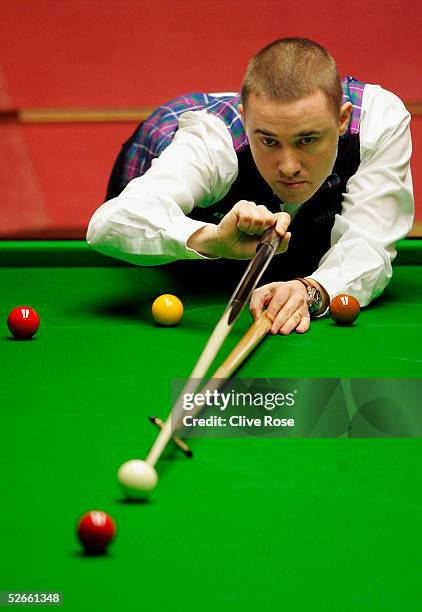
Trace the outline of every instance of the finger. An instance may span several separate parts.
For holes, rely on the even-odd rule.
[[[275,216],[271,213],[263,206],[255,206],[252,208],[244,209],[239,219],[238,226],[239,230],[249,235],[260,235],[264,233],[264,231],[270,227],[274,226],[275,220]]]
[[[249,226],[252,220],[253,213],[253,209],[256,205],[252,202],[241,200],[235,204],[232,210],[235,214],[237,219],[236,224],[238,230],[244,232]]]
[[[302,316],[300,312],[296,311],[288,318],[284,324],[280,327],[279,332],[282,335],[288,335],[296,329],[300,325],[302,320]]]
[[[305,333],[309,330],[311,321],[310,316],[311,315],[307,314],[303,316],[302,315],[302,320],[296,328],[296,333],[300,333],[301,334]]]
[[[297,309],[298,305],[295,303],[290,305],[290,309],[286,309],[286,305],[290,296],[284,291],[280,288],[280,290],[274,291],[270,301],[267,308],[267,316],[276,324],[283,324],[288,317]]]
[[[267,307],[270,302],[272,298],[273,293],[269,293],[265,296],[264,301],[264,306]]]
[[[276,291],[267,311],[268,316],[273,322],[271,329],[271,333],[282,333],[281,331],[284,325],[287,325],[288,333],[289,333],[299,325],[303,315],[308,312],[306,305],[304,309],[301,299],[299,299],[297,295],[286,294],[284,287],[280,287],[279,291]],[[290,319],[294,319],[294,321],[289,321]]]
[[[248,230],[245,229],[244,231],[251,234],[262,234],[269,228],[274,227],[280,236],[284,237],[291,220],[289,213],[271,213],[264,205],[258,205],[253,213],[253,217],[250,222]],[[288,249],[286,244],[284,250]],[[281,253],[285,251],[277,251]]]
[[[252,294],[249,307],[250,311],[254,318],[258,317],[271,300],[273,295],[273,292],[279,283],[274,282],[265,285],[254,290]]]
[[[280,236],[284,236],[290,224],[291,220],[291,218],[289,214],[285,212],[275,213],[275,215],[277,218],[275,226],[277,232]]]
[[[233,210],[239,216],[246,211],[250,211],[252,207],[256,207],[256,204],[252,201],[244,200],[240,200],[234,205]]]
[[[272,334],[276,334],[281,333],[282,328],[286,325],[290,318],[295,316],[295,311],[290,311],[292,309],[282,308],[274,319],[270,330]],[[295,327],[300,323],[298,317],[296,321]]]
[[[261,235],[269,228],[274,227],[277,219],[276,215],[271,212],[264,205],[260,205],[256,207],[255,214],[250,227],[250,231],[256,234]]]
[[[268,296],[264,293],[255,294],[255,291],[252,295],[250,302],[249,309],[254,319],[258,318],[258,317],[262,312],[264,308],[265,302]],[[269,298],[271,299],[271,294],[269,294]]]
[[[276,254],[278,254],[286,252],[288,248],[291,237],[291,233],[287,232],[284,236],[279,245],[276,251]]]
[[[255,306],[251,311],[255,318],[255,316],[259,316],[263,310],[266,310],[268,305],[272,299],[273,295],[272,293],[269,293],[264,296],[263,302],[262,300],[256,309],[255,310]]]

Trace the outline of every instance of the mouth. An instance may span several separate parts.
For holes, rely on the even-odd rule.
[[[277,183],[288,189],[295,189],[299,188],[307,182],[305,181],[292,182],[282,181],[278,180]]]

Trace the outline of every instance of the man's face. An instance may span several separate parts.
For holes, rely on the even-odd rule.
[[[280,103],[269,101],[265,98],[251,94],[248,99],[246,110],[239,106],[253,157],[258,170],[273,191],[282,201],[294,204],[300,204],[308,200],[321,186],[332,171],[337,154],[338,138],[347,128],[352,107],[351,102],[341,106],[340,119],[337,120],[324,94],[319,91],[302,99],[288,103]]]

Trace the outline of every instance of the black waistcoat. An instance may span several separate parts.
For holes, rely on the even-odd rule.
[[[336,214],[340,214],[342,210],[342,203],[347,181],[357,171],[360,161],[360,151],[359,134],[354,134],[339,139],[338,152],[331,179],[336,175],[334,181],[328,180],[300,209],[290,225],[291,237],[288,251],[276,257],[267,271],[263,280],[284,280],[311,275],[317,269],[320,260],[330,247],[330,237]],[[206,208],[195,207],[188,217],[216,224],[238,201],[243,199],[264,205],[273,212],[280,212],[280,202],[258,172],[249,147],[238,154],[239,171],[237,177],[227,195],[219,202]],[[330,186],[331,181],[336,184]]]

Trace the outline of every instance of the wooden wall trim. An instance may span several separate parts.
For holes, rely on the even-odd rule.
[[[108,107],[102,108],[98,107],[64,108],[36,108],[0,109],[0,122],[29,123],[77,123],[86,122],[90,123],[101,122],[133,122],[145,120],[156,108],[148,105],[138,107]],[[416,101],[404,103],[412,116],[422,116],[422,102]]]

